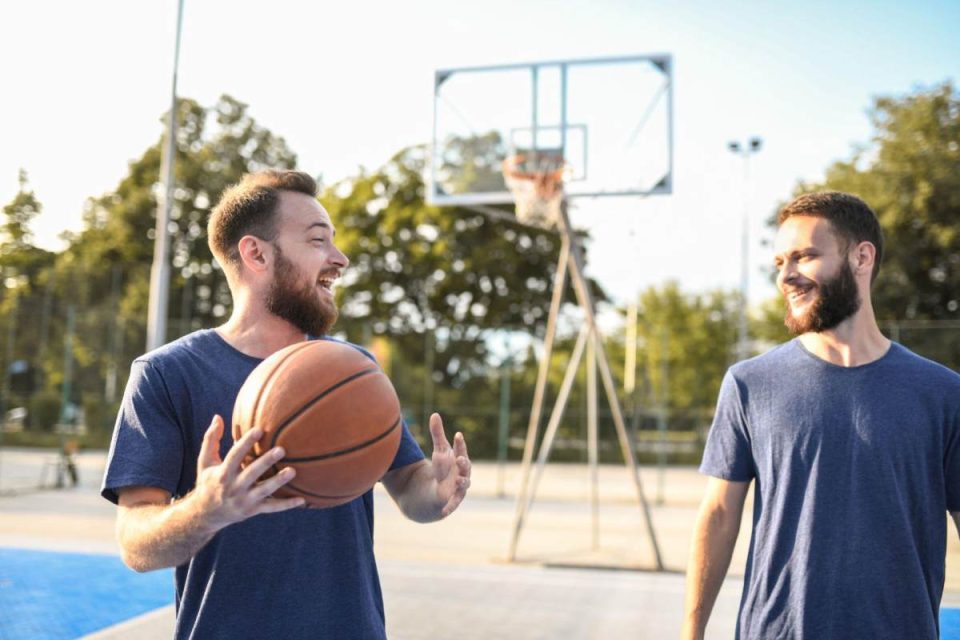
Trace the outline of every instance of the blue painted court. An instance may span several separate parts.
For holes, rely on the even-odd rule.
[[[50,640],[73,639],[105,628],[166,605],[172,604],[174,595],[172,569],[139,575],[127,568],[117,556],[97,555],[0,548],[0,638],[7,640]]]

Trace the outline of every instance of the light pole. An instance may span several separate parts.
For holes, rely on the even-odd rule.
[[[762,147],[762,138],[754,136],[742,144],[738,141],[732,141],[728,143],[728,149],[733,153],[743,157],[743,202],[741,248],[741,305],[738,320],[738,338],[736,352],[736,360],[743,360],[749,357],[748,305],[749,295],[749,265],[748,261],[749,235],[749,212],[748,197],[749,175],[749,161],[752,154],[759,152]]]
[[[168,261],[169,247],[169,223],[174,191],[173,184],[176,147],[177,101],[177,80],[183,8],[183,0],[179,0],[178,7],[170,110],[168,116],[166,143],[162,160],[161,175],[163,182],[156,218],[155,241],[148,306],[147,351],[154,350],[166,342],[166,331],[170,269]]]

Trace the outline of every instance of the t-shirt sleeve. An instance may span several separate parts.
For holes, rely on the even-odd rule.
[[[409,465],[425,458],[424,454],[403,420],[402,423],[402,434],[399,449],[389,469],[392,470]]]
[[[948,435],[947,444],[944,457],[944,474],[946,489],[946,507],[949,512],[960,512],[960,412],[953,417],[950,431]]]
[[[755,467],[752,454],[750,437],[744,410],[736,380],[728,370],[721,385],[715,417],[709,432],[700,469],[701,473],[726,480],[744,482],[751,480],[755,475]]]
[[[175,495],[184,459],[184,442],[169,391],[159,370],[146,361],[134,361],[118,416],[108,457],[101,495],[112,502],[118,503],[118,490],[125,487],[144,486],[161,488]]]

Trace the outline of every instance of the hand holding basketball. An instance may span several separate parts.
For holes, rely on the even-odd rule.
[[[452,447],[446,438],[441,417],[435,413],[430,416],[429,428],[433,442],[432,469],[436,483],[437,499],[442,506],[440,511],[441,517],[445,517],[457,509],[463,500],[470,485],[471,466],[463,433],[456,433]]]
[[[193,494],[210,528],[216,530],[259,514],[276,512],[303,506],[303,498],[275,499],[269,497],[280,487],[290,481],[295,475],[294,469],[289,468],[259,483],[259,479],[284,453],[281,448],[276,447],[242,469],[241,463],[264,433],[258,429],[253,429],[237,440],[223,459],[219,453],[219,444],[223,434],[224,422],[220,416],[215,416],[210,426],[204,435],[198,460],[196,485]]]

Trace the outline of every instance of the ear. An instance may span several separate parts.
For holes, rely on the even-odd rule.
[[[262,239],[252,235],[245,235],[238,241],[238,250],[243,268],[254,273],[264,273],[269,270],[270,265],[273,259],[273,248],[270,243]]]
[[[856,245],[851,252],[850,256],[854,272],[858,275],[862,273],[871,274],[873,270],[876,258],[876,248],[871,242],[863,241]]]

